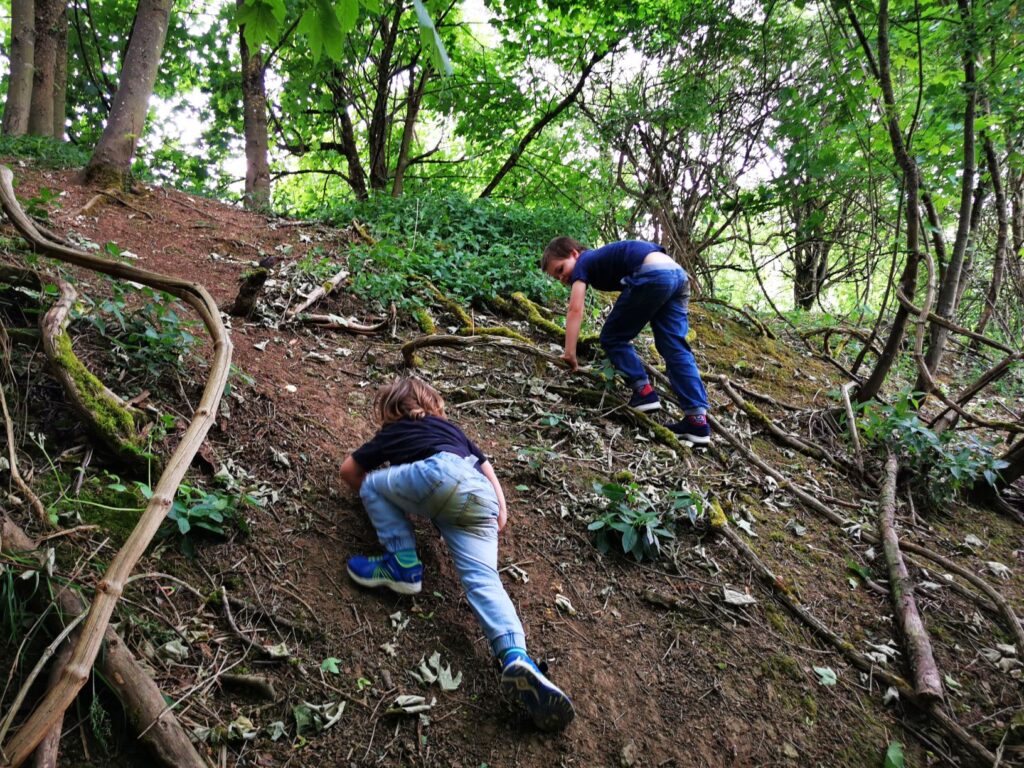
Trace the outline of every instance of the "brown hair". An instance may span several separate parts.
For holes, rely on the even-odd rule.
[[[573,238],[566,236],[560,236],[551,240],[545,249],[539,263],[541,270],[547,272],[549,264],[554,261],[560,261],[570,257],[574,251],[581,252],[587,249],[585,246]]]
[[[396,379],[392,382],[381,387],[374,397],[373,412],[376,419],[382,426],[406,418],[417,420],[429,415],[445,418],[444,400],[436,390],[421,379],[409,376]]]

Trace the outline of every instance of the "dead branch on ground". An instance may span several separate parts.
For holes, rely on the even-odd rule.
[[[308,294],[302,303],[295,307],[288,309],[285,314],[285,319],[293,319],[317,301],[336,290],[339,284],[349,276],[349,271],[345,269],[340,271],[327,281],[316,288]]]
[[[941,678],[933,655],[929,637],[918,610],[914,594],[914,584],[909,575],[901,553],[899,540],[895,530],[896,486],[899,467],[895,454],[889,452],[885,466],[885,474],[879,501],[879,532],[888,567],[890,595],[894,609],[896,622],[907,646],[907,658],[913,675],[916,694],[924,702],[940,701],[943,697]]]

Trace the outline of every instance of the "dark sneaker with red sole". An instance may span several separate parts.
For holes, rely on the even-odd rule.
[[[705,446],[711,443],[711,431],[705,415],[691,415],[685,417],[683,421],[669,425],[669,429],[675,433],[679,438],[697,446]]]

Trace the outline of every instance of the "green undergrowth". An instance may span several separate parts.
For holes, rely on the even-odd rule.
[[[68,142],[60,142],[48,137],[34,136],[0,136],[0,156],[7,158],[12,157],[32,160],[42,168],[81,168],[89,161],[90,153],[79,146]]]
[[[425,197],[374,197],[369,200],[344,203],[324,213],[341,226],[354,219],[367,223],[378,243],[355,247],[350,258],[353,291],[361,297],[405,307],[423,302],[407,290],[410,276],[430,280],[446,296],[466,304],[481,304],[520,290],[533,300],[546,304],[566,298],[566,288],[542,273],[537,264],[543,248],[552,237],[565,233],[587,237],[587,224],[578,215],[557,209],[531,208],[488,200],[473,200],[454,194]]]

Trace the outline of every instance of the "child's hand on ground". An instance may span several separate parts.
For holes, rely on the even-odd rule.
[[[577,357],[574,353],[570,353],[566,352],[559,358],[566,362],[571,372],[577,372],[579,369],[579,365]]]

